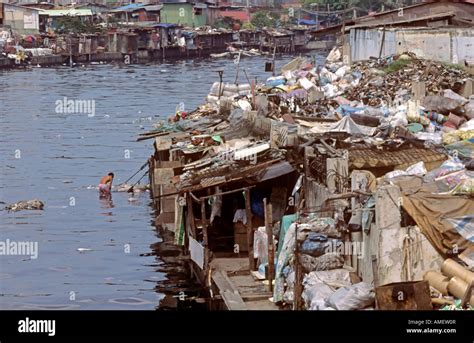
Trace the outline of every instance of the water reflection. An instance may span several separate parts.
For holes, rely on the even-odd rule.
[[[99,195],[99,199],[101,206],[101,208],[106,209],[111,209],[115,207],[113,202],[112,199],[112,194],[110,193],[106,194],[101,194]],[[111,211],[110,213],[112,213]]]

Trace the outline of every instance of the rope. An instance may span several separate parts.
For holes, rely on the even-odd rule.
[[[408,232],[403,238],[402,251],[403,258],[402,259],[402,264],[401,279],[404,280],[410,281],[411,277],[411,273],[410,269],[411,265],[411,251],[410,246],[412,245],[409,243],[413,241]]]
[[[125,184],[129,181],[142,170],[144,169],[147,164],[148,166],[148,160],[147,162],[143,164],[137,172],[136,172],[124,182],[120,185]],[[143,176],[142,177],[143,179]]]

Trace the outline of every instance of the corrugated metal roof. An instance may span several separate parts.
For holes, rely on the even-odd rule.
[[[147,11],[159,11],[163,8],[163,4],[149,5],[147,5],[134,3],[128,5],[119,7],[112,10],[111,12],[132,12],[136,10],[143,9]]]
[[[145,8],[146,11],[160,11],[163,7],[162,3],[157,5],[146,5]]]
[[[134,3],[130,4],[113,9],[111,12],[128,12],[136,10],[142,8],[146,7],[145,6],[144,4],[143,4]]]
[[[267,168],[259,181],[261,182],[279,177],[290,173],[294,171],[295,170],[292,165],[288,162],[287,161],[283,161],[272,165]]]
[[[40,15],[46,15],[51,17],[68,16],[92,16],[92,10],[90,9],[76,9],[72,8],[72,9],[49,10],[40,10]]]
[[[19,9],[23,9],[33,11],[40,11],[40,9],[27,6],[20,5],[7,3],[2,3],[4,2],[0,1],[0,5],[7,6],[7,7],[9,6],[14,7]]]
[[[446,159],[446,155],[442,153],[432,150],[420,148],[411,148],[407,149],[394,151],[381,151],[377,149],[370,149],[350,150],[349,155],[349,162],[350,168],[356,169],[369,168],[392,167],[408,164],[412,164],[421,161],[427,163],[431,162],[442,161]]]

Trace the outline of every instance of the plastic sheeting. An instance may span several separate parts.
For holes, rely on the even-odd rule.
[[[352,118],[346,115],[344,118],[334,124],[330,125],[331,126],[325,128],[316,126],[309,130],[314,133],[335,132],[344,132],[350,134],[350,135],[371,136],[376,132],[376,128],[360,125],[356,124]]]
[[[413,218],[424,234],[439,253],[445,256],[452,255],[453,251],[463,252],[471,243],[460,234],[459,230],[461,227],[451,220],[454,218],[461,218],[467,216],[471,216],[474,212],[474,202],[471,198],[464,196],[432,193],[429,184],[422,185],[418,191],[414,190],[409,187],[403,187],[403,183],[409,182],[409,180],[404,180],[397,183],[403,188],[407,190],[402,196],[403,200],[402,205],[409,215]]]
[[[293,222],[289,227],[284,237],[283,243],[280,252],[278,256],[276,268],[275,273],[275,284],[273,296],[275,302],[282,302],[285,289],[285,279],[283,273],[284,268],[289,264],[290,259],[294,257],[295,244],[296,238],[296,226]]]
[[[341,288],[327,298],[326,303],[331,307],[338,310],[356,310],[365,308],[372,305],[375,301],[375,295],[372,285],[362,282],[357,284]]]
[[[445,219],[454,226],[459,233],[461,235],[467,240],[468,240],[474,243],[474,214],[470,215],[468,215],[460,217]]]
[[[291,224],[295,222],[296,218],[296,214],[289,214],[291,215],[286,215],[282,217],[281,221],[280,230],[280,234],[278,242],[277,257],[278,257],[282,249],[284,241],[285,236]]]

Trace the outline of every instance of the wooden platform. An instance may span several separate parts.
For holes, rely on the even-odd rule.
[[[212,281],[216,286],[228,310],[279,310],[279,307],[269,300],[272,295],[262,281],[257,281],[250,273],[248,263],[248,258],[216,258],[211,261],[210,265],[212,269]]]

